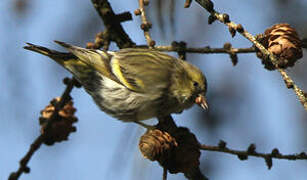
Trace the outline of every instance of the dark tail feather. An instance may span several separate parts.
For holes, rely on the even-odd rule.
[[[24,50],[25,49],[39,53],[49,57],[57,61],[63,61],[72,59],[76,59],[76,56],[71,53],[66,53],[60,52],[53,50],[48,49],[48,48],[36,45],[29,43],[25,43],[29,46],[24,46]]]
[[[73,46],[66,43],[61,41],[55,40],[54,42],[66,48],[70,48]]]

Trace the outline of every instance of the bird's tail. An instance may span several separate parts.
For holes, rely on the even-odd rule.
[[[67,61],[77,59],[77,57],[71,53],[66,53],[60,52],[46,48],[46,47],[35,45],[30,43],[26,43],[27,45],[28,46],[24,46],[24,50],[25,49],[36,52],[49,57],[54,60],[61,65],[65,67],[64,62]]]
[[[87,62],[91,57],[92,56],[87,57],[86,55],[91,53],[90,52],[92,51],[88,51],[88,53],[86,49],[80,48],[56,41],[59,44],[67,48],[71,52],[66,53],[53,50],[40,46],[29,43],[24,47],[25,49],[39,53],[49,57],[59,64],[74,75],[79,82],[87,82],[92,78],[93,72],[96,70],[91,67],[90,62],[91,61]],[[84,52],[85,55],[82,54],[83,50],[87,52]],[[84,57],[84,60],[80,59]]]

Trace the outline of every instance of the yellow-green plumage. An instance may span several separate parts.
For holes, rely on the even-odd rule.
[[[123,49],[115,52],[96,50],[91,50],[69,45],[63,42],[55,41],[67,49],[70,53],[63,53],[51,50],[44,47],[29,44],[25,48],[42,54],[50,57],[69,71],[78,79],[85,89],[93,98],[97,105],[105,112],[123,121],[138,121],[148,119],[154,117],[167,115],[171,113],[177,113],[192,106],[196,97],[200,94],[204,96],[206,92],[206,79],[200,70],[196,67],[186,62],[155,50],[130,48],[131,49]]]

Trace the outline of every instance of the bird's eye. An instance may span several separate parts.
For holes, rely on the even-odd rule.
[[[194,87],[198,87],[199,84],[196,82],[193,83]]]

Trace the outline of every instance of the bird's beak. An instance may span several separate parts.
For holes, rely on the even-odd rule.
[[[197,98],[196,96],[195,103],[197,104],[203,108],[203,109],[207,110],[208,108],[208,106],[205,96],[201,94],[199,94]]]

